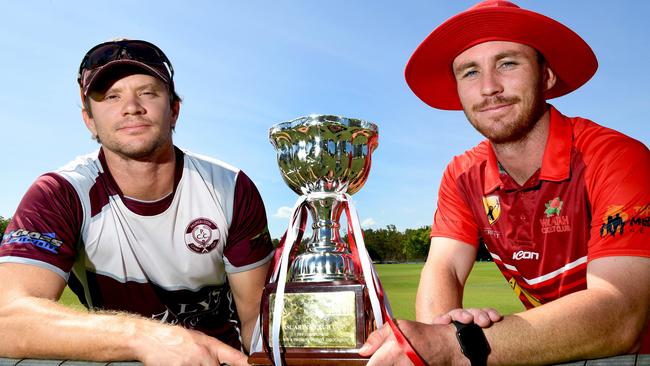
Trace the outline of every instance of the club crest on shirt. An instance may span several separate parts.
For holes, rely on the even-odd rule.
[[[483,197],[483,203],[489,224],[491,225],[498,220],[501,212],[501,208],[500,204],[499,197],[495,195],[490,195],[492,196]]]
[[[568,215],[560,215],[565,202],[560,197],[556,197],[545,203],[544,215],[546,216],[539,219],[541,234],[551,234],[569,232],[571,231],[571,224]]]
[[[545,203],[546,210],[544,211],[547,217],[551,217],[555,215],[560,217],[560,213],[564,202],[559,198],[561,197],[557,197]]]
[[[188,248],[194,252],[201,254],[209,253],[211,251],[217,246],[221,235],[217,225],[212,221],[206,218],[197,218],[190,222],[185,231],[185,242]]]

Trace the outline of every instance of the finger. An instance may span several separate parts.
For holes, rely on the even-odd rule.
[[[363,346],[359,350],[359,354],[363,356],[368,356],[376,352],[378,348],[380,348],[382,344],[384,344],[387,338],[389,338],[392,334],[389,326],[385,325],[381,329],[373,331],[370,335]]]
[[[232,366],[243,366],[248,365],[247,358],[245,354],[238,350],[214,338],[210,337],[209,341],[210,343],[210,351],[215,361],[217,361],[217,364],[226,364]]]
[[[452,317],[448,314],[443,314],[437,316],[433,319],[432,324],[442,325],[446,325],[451,323],[452,321]]]
[[[373,354],[366,366],[411,366],[413,365],[409,359],[402,352],[400,347],[396,341],[392,340],[388,340]]]
[[[219,350],[219,357],[218,359],[221,364],[226,364],[230,366],[248,366],[248,358],[243,353],[232,348],[228,348],[224,349],[223,348]]]
[[[451,316],[453,320],[466,324],[472,323],[474,320],[474,316],[470,311],[463,309],[454,309],[447,313]]]
[[[473,322],[483,328],[488,327],[492,324],[492,322],[487,312],[482,309],[471,308],[466,310],[469,312],[473,315]]]
[[[373,352],[366,366],[377,366],[382,365],[391,366],[392,364],[388,357],[387,352],[386,346],[382,347]],[[362,356],[365,355],[361,351],[359,352]]]
[[[493,322],[497,322],[503,319],[503,317],[496,309],[490,308],[485,308],[484,310],[488,315],[491,321]]]

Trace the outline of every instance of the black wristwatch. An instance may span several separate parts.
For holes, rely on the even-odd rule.
[[[457,321],[452,321],[456,328],[456,335],[461,348],[462,353],[469,359],[472,366],[483,366],[487,365],[487,360],[491,350],[490,346],[481,327],[473,323],[469,324],[464,324]]]

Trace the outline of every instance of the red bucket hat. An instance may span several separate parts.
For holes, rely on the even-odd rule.
[[[412,91],[425,103],[435,108],[447,110],[462,110],[456,87],[456,81],[452,71],[452,62],[462,52],[478,44],[489,41],[507,41],[525,44],[541,52],[558,79],[554,87],[547,91],[545,97],[549,99],[561,96],[571,92],[586,83],[595,73],[598,65],[596,57],[589,45],[577,34],[562,24],[544,15],[521,8],[511,2],[502,0],[485,0],[449,19],[436,28],[417,48],[406,65],[405,78]]]

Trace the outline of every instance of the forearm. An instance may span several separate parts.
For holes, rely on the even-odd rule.
[[[434,318],[438,315],[446,313],[450,310],[462,307],[462,299],[463,287],[456,276],[451,271],[442,269],[440,266],[427,262],[423,268],[416,298],[416,320],[425,323],[432,323]]]
[[[252,335],[256,322],[256,318],[254,319],[250,319],[246,322],[242,322],[242,340],[243,346],[246,351],[250,351],[250,347],[252,339]]]
[[[249,299],[248,301],[244,301],[240,300],[237,304],[238,315],[240,316],[241,327],[242,345],[247,352],[250,351],[250,347],[252,339],[252,336],[257,320],[259,314],[260,304],[259,300],[261,295],[256,298]]]
[[[137,360],[133,342],[137,337],[138,328],[142,328],[142,322],[149,322],[145,319],[123,315],[95,314],[73,310],[49,300],[30,297],[25,297],[13,301],[0,308],[0,355],[5,357],[22,358],[55,358],[89,360]]]
[[[604,357],[633,351],[636,339],[642,330],[645,323],[645,310],[636,308],[624,299],[619,298],[614,294],[599,290],[582,290],[537,308],[507,317],[484,331],[492,348],[489,363],[493,365],[524,364],[550,364],[579,359]]]
[[[244,272],[228,274],[228,279],[230,283],[236,305],[239,318],[241,323],[242,341],[245,350],[250,350],[251,341],[253,330],[259,314],[261,297],[269,264],[268,262],[258,267]]]

